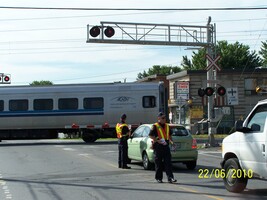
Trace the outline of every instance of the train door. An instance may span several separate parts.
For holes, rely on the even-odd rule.
[[[159,112],[161,112],[165,113],[166,117],[168,117],[168,94],[167,87],[166,89],[163,82],[160,82],[159,85]]]

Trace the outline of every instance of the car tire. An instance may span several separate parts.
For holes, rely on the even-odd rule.
[[[197,163],[196,159],[195,161],[189,161],[185,163],[187,168],[190,170],[194,170],[197,164]]]
[[[127,164],[131,164],[132,161],[129,157],[127,160]]]
[[[248,179],[246,176],[245,178],[242,170],[240,166],[237,158],[231,158],[226,161],[223,167],[223,168],[225,171],[225,177],[223,178],[224,184],[227,190],[231,192],[238,193],[242,192],[246,187]],[[241,172],[237,175],[240,177],[236,177],[237,173],[234,172]],[[235,176],[235,178],[232,177]],[[231,170],[233,171],[230,171]]]
[[[143,166],[145,170],[149,170],[152,169],[153,164],[150,162],[146,152],[144,152],[142,156],[142,158]]]

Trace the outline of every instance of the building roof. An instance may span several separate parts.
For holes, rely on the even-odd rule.
[[[245,70],[241,69],[224,69],[218,72],[218,74],[253,74],[259,74],[266,73],[267,75],[267,68],[259,68],[255,69],[249,69]],[[169,80],[183,77],[187,75],[202,74],[204,74],[208,72],[205,70],[185,70],[174,74],[172,74],[167,76],[167,80]]]

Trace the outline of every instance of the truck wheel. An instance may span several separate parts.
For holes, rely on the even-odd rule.
[[[248,178],[244,176],[242,169],[241,169],[237,158],[231,158],[226,161],[224,166],[223,167],[225,171],[225,177],[223,178],[224,184],[226,188],[228,191],[237,193],[241,192],[245,189],[247,184]]]
[[[97,139],[97,138],[92,136],[89,136],[81,138],[85,141],[84,142],[88,143],[92,143],[96,141]]]
[[[189,161],[185,163],[187,168],[190,170],[191,170],[195,169],[197,162],[198,161]]]
[[[146,170],[150,170],[151,169],[153,164],[149,161],[148,157],[146,152],[144,152],[142,157],[143,165],[144,169]]]

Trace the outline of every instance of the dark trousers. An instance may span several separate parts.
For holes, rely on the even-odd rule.
[[[155,150],[154,148],[155,160],[155,171],[156,171],[155,175],[155,179],[159,179],[162,180],[163,178],[163,170],[165,169],[168,180],[172,178],[173,178],[172,168],[171,159],[171,155],[170,150],[168,145],[165,146],[161,145],[156,145]]]
[[[128,150],[127,139],[123,138],[119,139],[118,140],[118,148],[119,152],[118,157],[118,167],[125,167],[127,166],[128,156]]]

